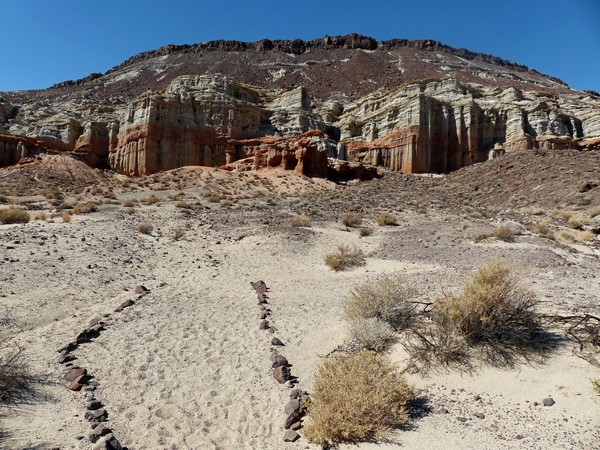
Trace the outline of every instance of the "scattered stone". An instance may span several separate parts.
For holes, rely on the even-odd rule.
[[[268,304],[268,297],[263,293],[259,293],[257,297],[258,301],[258,304],[261,305]]]
[[[100,423],[100,424],[96,426],[88,436],[89,440],[93,443],[96,443],[101,437],[106,435],[112,432],[112,430],[103,423]]]
[[[98,443],[93,448],[93,450],[122,450],[123,448],[119,442],[114,436],[113,434],[107,434],[106,436],[102,437]]]
[[[448,408],[442,407],[437,410],[438,415],[439,414],[448,414],[449,412]]]
[[[85,416],[84,416],[86,420],[91,421],[97,421],[102,422],[106,420],[108,416],[108,415],[107,411],[103,408],[98,408],[100,409],[86,411]]]
[[[272,364],[272,368],[275,368],[281,366],[289,366],[288,360],[283,356],[278,354],[276,354],[272,359],[273,363]]]
[[[262,320],[266,319],[267,318],[267,314],[266,311],[263,310],[260,314],[259,319]]]
[[[464,423],[468,421],[468,418],[461,416],[460,416],[455,419],[458,421]]]
[[[473,414],[473,416],[479,419],[483,419],[485,418],[485,414],[483,413],[477,412]]]
[[[76,358],[72,353],[65,351],[59,356],[58,361],[59,364],[64,364],[71,361],[75,360]]]
[[[75,366],[65,371],[63,377],[66,381],[70,382],[83,375],[87,375],[87,370],[84,368],[80,368],[82,367]]]
[[[555,403],[555,401],[550,397],[543,399],[543,405],[547,407],[550,407],[554,405]]]
[[[102,403],[99,401],[94,399],[87,402],[86,403],[86,409],[91,410],[97,410],[101,408],[102,407]]]
[[[134,301],[130,299],[128,299],[121,303],[120,307],[123,309],[130,307],[134,305]]]
[[[481,396],[478,394],[477,394],[472,397],[474,402],[475,401],[481,400]]]
[[[95,329],[87,328],[86,328],[78,334],[75,340],[76,344],[81,344],[85,343],[90,342],[90,340],[99,336],[99,331]]]
[[[68,344],[64,345],[58,349],[57,350],[58,353],[68,352],[72,352],[73,350],[77,349],[78,346],[77,343],[73,342],[69,342]]]
[[[261,320],[259,324],[259,329],[261,330],[265,330],[269,329],[269,324],[267,320]]]
[[[283,342],[277,338],[275,336],[271,341],[271,345],[276,346],[284,346]]]
[[[290,426],[295,423],[300,421],[301,418],[299,413],[294,411],[286,417],[286,419],[284,423],[284,429],[288,429],[292,427]]]
[[[296,431],[289,429],[285,432],[283,440],[286,442],[294,442],[300,438],[300,436]]]
[[[87,383],[89,379],[88,375],[82,375],[72,380],[68,386],[68,389],[74,391],[78,391]]]
[[[291,374],[289,368],[286,366],[278,366],[280,367],[276,367],[273,371],[273,376],[279,384],[283,384],[287,381],[289,380]]]
[[[151,292],[146,287],[142,285],[139,285],[135,287],[134,293],[137,295],[144,295],[149,292]]]
[[[299,420],[298,422],[294,422],[290,427],[291,430],[298,430],[302,428],[302,424]]]
[[[258,293],[265,293],[268,289],[265,282],[261,280],[259,280],[250,283],[253,289]]]
[[[303,393],[303,391],[299,389],[293,389],[290,393],[290,398],[299,398]]]
[[[293,412],[299,412],[300,410],[300,400],[294,398],[289,401],[284,408],[284,412],[287,414],[291,414]]]

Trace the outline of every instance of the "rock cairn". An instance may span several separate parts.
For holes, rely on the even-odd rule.
[[[271,362],[272,376],[279,384],[283,384],[292,389],[289,402],[285,405],[284,410],[286,417],[282,427],[286,430],[282,439],[287,442],[296,442],[300,437],[298,432],[302,427],[302,419],[305,414],[307,405],[309,401],[309,393],[295,387],[298,383],[298,378],[292,375],[290,369],[291,365],[286,357],[280,353],[281,349],[285,345],[278,337],[273,336],[271,340],[271,354],[270,358]],[[261,280],[250,283],[257,295],[259,310],[259,329],[275,334],[278,330],[272,323],[271,316],[272,311],[269,306],[268,287],[264,281]]]
[[[86,408],[85,419],[89,421],[92,429],[88,436],[90,442],[96,444],[92,449],[96,450],[122,450],[123,448],[113,433],[112,429],[106,425],[109,414],[104,404],[96,398],[95,393],[98,383],[86,368],[81,367],[75,363],[76,357],[74,353],[80,346],[91,342],[107,329],[107,320],[111,317],[110,313],[104,315],[102,319],[94,319],[71,341],[56,350],[59,354],[58,363],[64,366],[63,379],[68,383],[67,388],[72,391],[82,391]],[[128,299],[122,302],[113,312],[118,313],[132,306],[150,291],[141,285],[135,288],[136,300]]]

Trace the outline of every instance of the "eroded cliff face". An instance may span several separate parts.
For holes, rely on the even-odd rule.
[[[348,157],[402,172],[448,172],[473,163],[486,160],[499,149],[510,151],[533,149],[594,148],[600,135],[600,101],[589,95],[565,95],[557,96],[532,92],[523,92],[511,87],[504,89],[464,84],[451,79],[402,86],[383,94],[375,94],[364,97],[348,107],[333,123],[340,129],[341,141],[348,148]]]
[[[352,161],[408,173],[447,172],[484,160],[503,152],[542,148],[600,148],[600,99],[587,93],[553,94],[463,83],[451,78],[407,84],[387,91],[380,90],[356,100],[341,94],[315,108],[306,89],[301,86],[279,89],[264,89],[242,84],[222,75],[189,75],[176,78],[164,91],[144,93],[131,101],[113,97],[102,105],[83,99],[59,99],[15,107],[7,102],[0,102],[0,166],[15,164],[22,158],[42,152],[72,153],[92,167],[108,168],[130,176],[146,175],[187,165],[222,166],[251,157],[255,168],[280,167],[313,176],[331,176],[331,168],[344,166],[326,158]]]

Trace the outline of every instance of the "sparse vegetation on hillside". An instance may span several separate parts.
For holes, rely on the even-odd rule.
[[[88,202],[82,202],[75,205],[73,209],[73,213],[78,215],[91,213],[97,211],[97,205],[96,203],[91,201],[86,201]]]
[[[8,354],[4,356],[0,357],[0,403],[19,403],[19,399],[22,399],[30,388],[31,384],[31,377],[28,372],[27,367],[22,357],[21,348],[16,351]]]
[[[140,233],[149,235],[153,232],[154,227],[152,223],[148,221],[143,221],[145,222],[142,222],[137,225],[137,229]]]
[[[339,356],[326,359],[319,368],[315,379],[312,398],[308,406],[309,421],[302,433],[312,444],[333,444],[341,442],[353,442],[384,437],[393,429],[406,424],[408,420],[406,405],[412,396],[412,391],[404,378],[391,363],[389,357],[365,351],[348,356]]]

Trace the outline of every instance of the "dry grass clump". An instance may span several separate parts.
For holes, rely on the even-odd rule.
[[[591,379],[593,391],[594,390],[600,397],[600,378],[596,379]]]
[[[127,200],[122,203],[122,206],[127,208],[131,208],[135,207],[136,203],[134,200]]]
[[[30,214],[24,209],[10,206],[10,207],[6,209],[0,209],[0,223],[4,224],[25,223],[29,222],[30,218]]]
[[[97,211],[97,205],[96,203],[91,201],[86,201],[88,202],[82,202],[75,205],[73,209],[73,213],[78,215],[81,214],[86,214],[91,213]]]
[[[514,242],[515,238],[515,233],[513,228],[506,224],[498,225],[494,231],[494,237],[505,242]]]
[[[365,265],[366,263],[364,253],[359,249],[353,246],[345,245],[339,245],[335,252],[325,255],[325,264],[335,271],[343,271],[350,268]]]
[[[151,234],[154,228],[153,224],[149,221],[145,221],[138,224],[137,227],[138,232],[149,235]]]
[[[349,353],[355,353],[364,350],[374,351],[379,353],[387,351],[396,340],[396,333],[393,327],[388,323],[377,318],[361,318],[350,323],[349,337],[339,348]]]
[[[600,207],[595,207],[597,208],[593,208],[588,211],[588,216],[589,214],[590,219],[600,215]]]
[[[449,319],[449,324],[472,344],[487,343],[493,344],[526,345],[534,333],[542,328],[540,315],[536,312],[538,302],[532,292],[526,289],[518,279],[511,273],[509,268],[506,264],[499,262],[491,262],[478,269],[459,295],[443,300],[438,301],[436,307],[443,315]]]
[[[395,216],[391,214],[387,213],[383,213],[378,216],[377,221],[378,225],[381,226],[394,226],[398,225],[398,222]]]
[[[41,211],[37,213],[36,212],[35,219],[37,220],[44,221],[47,219],[47,215],[46,212],[42,211]]]
[[[178,227],[173,230],[173,240],[178,241],[182,239],[185,234],[185,229],[181,227]]]
[[[150,196],[143,199],[142,200],[143,203],[147,205],[152,205],[157,203],[161,200],[154,194]]]
[[[373,229],[368,227],[361,227],[358,232],[360,237],[367,237],[372,235],[373,233]]]
[[[71,220],[71,215],[69,213],[65,212],[64,211],[61,215],[61,218],[64,223],[69,223]]]
[[[19,350],[0,358],[0,403],[17,402],[29,389],[31,382],[31,377],[28,372],[22,357],[21,350]]]
[[[535,223],[530,227],[530,231],[536,234],[541,237],[543,237],[549,239],[554,239],[555,235],[554,236],[554,232],[551,227],[547,224],[542,222],[537,222],[539,223]]]
[[[309,442],[321,445],[343,442],[353,442],[384,437],[393,429],[406,424],[408,420],[406,405],[413,393],[406,381],[393,365],[387,356],[364,351],[353,355],[333,357],[325,360],[319,368],[315,378],[313,395],[308,406],[309,422],[302,432]]]
[[[580,216],[572,215],[568,220],[568,225],[572,228],[577,229],[581,229],[583,225],[583,220]]]
[[[377,319],[387,323],[398,331],[407,328],[416,318],[416,307],[414,301],[417,292],[401,279],[394,279],[387,276],[367,282],[354,288],[343,303],[343,318],[351,323],[364,319]]]
[[[311,222],[309,217],[305,215],[299,214],[294,214],[291,219],[290,224],[293,227],[309,227]]]
[[[345,213],[342,217],[341,222],[347,227],[357,227],[361,225],[362,221],[362,220],[361,216],[355,213]]]
[[[191,205],[188,203],[184,201],[177,201],[175,204],[176,207],[178,208],[187,209],[191,209]]]

